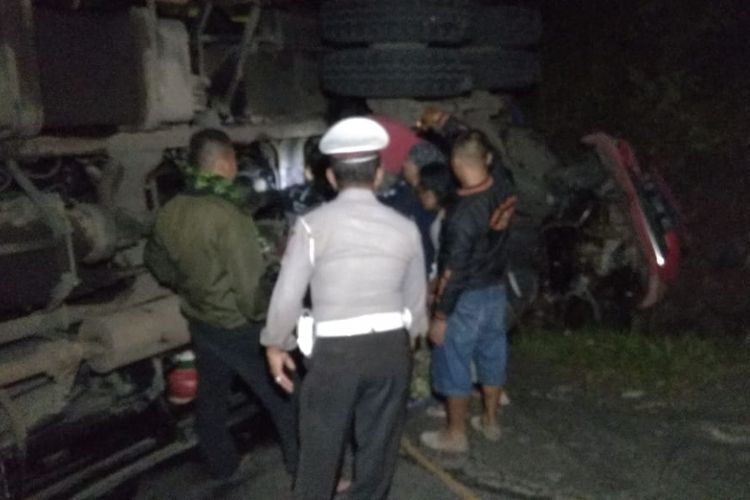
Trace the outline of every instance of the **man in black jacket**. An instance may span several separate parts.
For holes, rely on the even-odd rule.
[[[435,346],[432,359],[432,376],[435,391],[446,397],[448,422],[444,430],[422,433],[421,440],[424,445],[441,451],[464,452],[468,450],[465,423],[472,386],[470,364],[474,361],[482,389],[484,413],[471,419],[472,426],[490,440],[499,440],[500,432],[496,413],[505,380],[506,342],[504,315],[506,298],[503,284],[508,258],[506,249],[507,231],[516,201],[510,182],[503,182],[504,177],[491,175],[492,155],[481,132],[470,130],[460,135],[454,143],[452,153],[452,168],[461,185],[456,202],[447,215],[442,237],[439,263],[441,276],[429,337]]]

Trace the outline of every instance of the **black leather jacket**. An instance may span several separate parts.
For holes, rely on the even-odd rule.
[[[480,289],[504,283],[508,258],[506,246],[508,230],[494,230],[491,223],[498,209],[508,197],[512,195],[512,185],[504,175],[495,173],[484,185],[468,192],[460,193],[455,203],[448,211],[441,236],[439,265],[444,281],[441,285],[435,309],[436,315],[447,315],[451,313],[463,292],[467,290]]]

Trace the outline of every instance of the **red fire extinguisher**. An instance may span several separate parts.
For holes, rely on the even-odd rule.
[[[198,380],[198,375],[195,366],[195,356],[193,352],[188,350],[178,354],[174,358],[176,365],[168,375],[168,385],[167,398],[169,402],[177,405],[181,405],[189,403],[194,400],[197,394]]]

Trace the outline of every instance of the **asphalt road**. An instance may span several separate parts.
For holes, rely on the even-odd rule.
[[[242,466],[244,472],[241,479],[232,486],[218,486],[209,481],[198,460],[189,460],[144,476],[138,482],[135,500],[158,500],[171,499],[198,500],[220,498],[229,500],[252,499],[282,500],[290,497],[289,491],[290,481],[284,471],[280,452],[273,443],[255,447],[246,457]],[[452,500],[459,498],[447,490],[440,481],[402,456],[399,463],[392,490],[392,498],[398,498],[420,500]]]
[[[636,394],[608,399],[593,396],[579,385],[566,383],[546,375],[542,368],[516,363],[512,370],[510,391],[512,402],[503,412],[503,437],[499,443],[489,443],[473,432],[470,436],[471,453],[459,457],[420,450],[423,454],[482,499],[530,498],[543,499],[589,498],[626,499],[739,499],[750,498],[750,388],[744,379],[731,384],[706,388],[684,399],[665,400],[648,394]],[[274,443],[267,441],[253,444],[246,456],[241,481],[230,487],[218,488],[209,481],[194,453],[142,476],[138,481],[134,499],[283,499],[288,497],[289,480],[283,472],[280,453]],[[404,454],[400,459],[391,498],[410,500],[447,500],[461,497],[450,492],[438,477],[417,464]],[[441,422],[419,410],[412,412],[406,431],[407,437],[415,444],[421,431],[437,427]],[[473,412],[479,412],[479,400],[473,403]]]

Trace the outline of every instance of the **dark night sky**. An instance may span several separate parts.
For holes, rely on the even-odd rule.
[[[546,36],[542,49],[545,57],[544,80],[540,92],[545,114],[560,112],[569,128],[571,116],[560,108],[565,108],[580,116],[581,126],[615,126],[625,133],[639,135],[648,121],[672,118],[663,115],[692,114],[696,121],[707,123],[729,138],[737,133],[735,120],[741,124],[748,96],[747,83],[750,73],[750,38],[746,34],[750,21],[750,4],[741,0],[700,1],[696,0],[670,0],[633,2],[569,0],[565,2],[547,1],[544,5]],[[644,147],[656,147],[647,137],[643,137]],[[654,152],[674,153],[657,147]],[[638,112],[642,117],[634,118],[631,112]],[[563,101],[576,102],[573,107]]]

